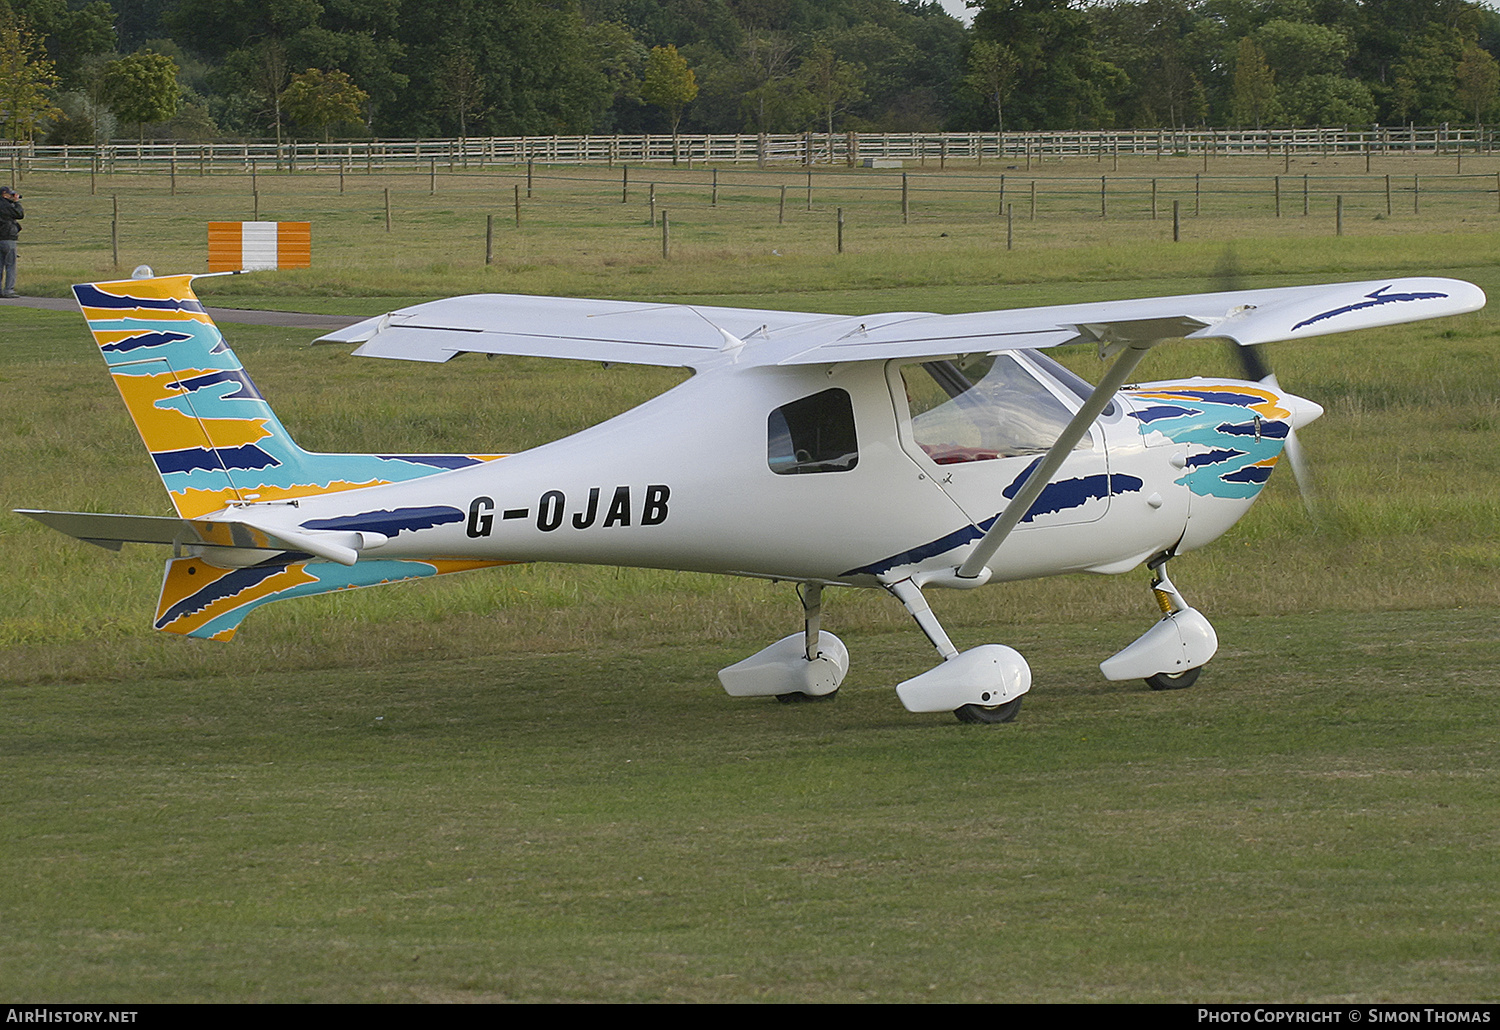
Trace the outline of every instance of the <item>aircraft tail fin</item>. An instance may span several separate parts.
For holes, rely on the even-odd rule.
[[[291,499],[418,478],[492,459],[499,455],[414,455],[324,454],[305,451],[295,443],[258,390],[191,288],[192,275],[75,285],[74,293],[123,399],[181,518],[194,518],[237,504]]]
[[[246,567],[224,568],[194,556],[168,559],[154,622],[156,630],[218,641],[231,640],[243,619],[256,608],[272,601],[508,564],[504,562],[427,559],[361,561],[353,566],[307,558],[289,559],[281,558]]]

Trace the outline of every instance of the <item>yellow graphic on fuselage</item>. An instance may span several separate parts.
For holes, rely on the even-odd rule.
[[[1141,398],[1182,403],[1237,403],[1248,408],[1268,421],[1285,421],[1291,417],[1291,412],[1279,404],[1280,395],[1249,385],[1219,386],[1209,384],[1200,388],[1184,385],[1169,389],[1133,391],[1130,396]]]

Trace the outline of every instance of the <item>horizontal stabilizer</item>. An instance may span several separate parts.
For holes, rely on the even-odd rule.
[[[213,548],[304,553],[346,565],[355,564],[362,550],[378,547],[388,539],[384,534],[361,531],[307,531],[277,527],[262,527],[240,519],[227,520],[185,519],[133,515],[17,510],[17,512],[74,538],[118,551],[123,543],[142,543],[199,548]]]
[[[66,535],[112,550],[120,550],[122,543],[144,543],[169,545],[200,541],[192,521],[180,518],[17,509],[15,513],[31,518]]]

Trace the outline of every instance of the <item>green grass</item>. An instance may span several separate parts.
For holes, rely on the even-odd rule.
[[[376,668],[44,686],[8,690],[6,937],[0,955],[8,995],[16,999],[352,1001],[573,1000],[1211,1000],[1398,1001],[1494,999],[1495,972],[1494,611],[1221,619],[1228,647],[1197,689],[1162,696],[1102,683],[1082,656],[1110,634],[1072,624],[1038,625],[1012,637],[1046,678],[1020,723],[995,729],[902,712],[887,684],[927,662],[906,634],[859,634],[855,670],[837,702],[819,705],[729,702],[703,671],[738,656],[750,640],[458,659],[415,656]]]
[[[641,570],[524,566],[268,606],[227,646],[151,632],[162,554],[142,546],[111,554],[0,513],[0,773],[8,793],[0,812],[0,984],[8,1001],[777,1000],[1494,1001],[1500,977],[1495,696],[1500,598],[1497,332],[1488,314],[1272,349],[1281,382],[1329,408],[1304,435],[1323,493],[1315,522],[1280,477],[1229,536],[1173,565],[1174,579],[1217,625],[1222,651],[1193,690],[1161,694],[1101,680],[1095,663],[1137,636],[1153,616],[1144,576],[1072,577],[932,597],[959,647],[1004,641],[1028,656],[1037,683],[1017,724],[979,728],[902,711],[890,687],[936,661],[898,604],[869,592],[831,591],[824,625],[849,643],[853,668],[836,703],[788,706],[724,697],[712,673],[798,627],[796,603],[786,586]],[[527,236],[528,258],[492,268],[453,253],[396,273],[383,231],[354,231],[312,269],[200,282],[210,303],[372,314],[412,299],[486,288],[834,310],[957,310],[1210,289],[1228,237],[1246,286],[1407,273],[1458,275],[1500,292],[1494,234],[1435,217],[1426,234],[1332,237],[1244,219],[1174,247],[1124,225],[1076,222],[1045,246],[1008,252],[955,215],[960,238],[886,224],[880,247],[831,253],[694,243],[685,217],[681,258],[652,258],[650,227],[616,225],[596,212]],[[343,348],[307,348],[308,332],[226,325],[231,342],[299,441],[318,450],[514,450],[557,437],[660,392],[678,373],[508,359],[439,365],[354,361]],[[77,316],[0,310],[0,499],[12,506],[167,514],[164,495]],[[23,281],[60,290],[98,268],[88,249],[41,233],[23,243]],[[167,272],[201,259],[195,218],[232,197],[204,192],[142,255]],[[1142,379],[1231,371],[1221,348],[1183,345],[1153,351]],[[441,196],[402,239],[435,256],[474,211]],[[27,184],[28,213],[48,210],[41,186]],[[63,182],[84,205],[87,181]]]

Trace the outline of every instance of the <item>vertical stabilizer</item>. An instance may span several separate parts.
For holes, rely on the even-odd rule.
[[[118,389],[181,517],[194,518],[237,504],[298,498],[413,479],[488,460],[497,455],[413,455],[323,454],[304,451],[294,442],[258,390],[191,289],[192,275],[76,285],[72,288]]]

